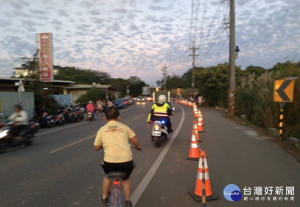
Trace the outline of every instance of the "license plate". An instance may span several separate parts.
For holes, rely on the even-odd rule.
[[[152,136],[161,136],[161,132],[159,131],[153,131],[152,134]]]

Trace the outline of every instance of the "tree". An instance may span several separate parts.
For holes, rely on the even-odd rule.
[[[68,67],[54,66],[54,68],[58,69],[58,73],[55,77],[55,79],[62,80],[68,80],[73,81],[77,83],[84,84],[92,84],[93,82],[103,84],[107,84],[109,83],[110,75],[104,72],[91,70],[89,69],[81,69],[73,67]]]
[[[95,103],[97,100],[102,99],[100,100],[105,99],[105,95],[104,91],[95,87],[94,87],[90,89],[89,89],[86,94],[81,95],[77,100],[77,102],[81,104],[85,104],[89,102],[89,101],[93,101]]]
[[[129,88],[130,92],[130,96],[131,95],[135,97],[141,94],[142,94],[143,87],[146,85],[145,82],[142,81],[139,77],[135,76],[131,76],[128,80],[130,83]]]
[[[36,50],[35,54],[30,58],[24,56],[20,58],[23,62],[21,65],[21,67],[28,70],[28,76],[25,77],[26,89],[29,92],[34,92],[35,110],[38,114],[40,114],[42,109],[46,109],[49,114],[55,114],[58,106],[58,104],[55,100],[55,99],[47,95],[50,94],[52,94],[50,85],[48,83],[42,82],[40,81],[39,76],[39,67],[38,50]],[[31,79],[30,81],[26,81],[27,79]],[[42,89],[44,89],[47,88],[47,91]],[[48,94],[46,92],[48,91]]]
[[[251,66],[253,65],[249,66],[245,69],[245,72],[249,74],[253,73],[258,76],[262,74],[267,70],[262,67],[256,66]]]
[[[120,78],[116,78],[118,79],[111,78],[109,83],[111,86],[113,88],[119,91],[120,91],[121,95],[120,93],[121,97],[122,97],[126,96],[127,92],[126,93],[127,87],[129,84],[130,86],[130,82],[127,80]]]

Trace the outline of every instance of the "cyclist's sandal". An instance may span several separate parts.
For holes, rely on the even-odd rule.
[[[131,201],[127,201],[126,199],[124,207],[132,207],[132,202]]]
[[[109,198],[108,197],[104,199],[101,198],[102,204],[104,207],[107,207],[109,202]]]

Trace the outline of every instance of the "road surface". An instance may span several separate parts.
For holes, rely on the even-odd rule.
[[[106,123],[102,117],[90,122],[86,121],[48,129],[42,129],[38,133],[36,142],[31,146],[10,150],[5,154],[0,155],[0,207],[7,207],[53,207],[73,207],[82,206],[87,207],[100,206],[100,190],[103,174],[100,163],[103,158],[103,151],[95,152],[93,148],[94,138],[98,129]],[[207,202],[207,206],[250,206],[281,206],[285,207],[300,206],[300,197],[299,193],[300,185],[300,165],[288,154],[278,147],[266,137],[261,137],[249,127],[238,124],[227,118],[223,112],[208,108],[202,108],[205,124],[205,132],[200,134],[200,148],[206,152],[212,191],[219,196],[219,200]],[[132,200],[136,207],[192,207],[201,206],[201,203],[195,202],[188,193],[194,192],[198,167],[198,161],[186,160],[189,152],[190,142],[194,119],[191,108],[184,105],[176,104],[177,110],[172,119],[174,131],[170,140],[158,149],[154,146],[150,138],[150,128],[146,128],[146,119],[152,104],[148,103],[139,105],[133,105],[121,111],[121,122],[131,127],[136,133],[142,147],[142,152],[133,149],[134,159],[137,165],[131,177],[132,185]],[[240,191],[250,186],[252,195],[247,197],[255,199],[253,188],[259,186],[264,187],[273,186],[274,190],[271,200],[259,201],[244,201],[244,196],[241,201],[233,202],[227,201],[223,195],[224,187],[229,184],[234,184],[240,187]],[[285,196],[275,196],[275,187],[284,186],[284,195],[285,195],[287,186],[294,186],[294,195]],[[273,197],[277,197],[278,201],[273,201]],[[262,200],[263,196],[255,196]],[[283,200],[288,197],[288,201]]]

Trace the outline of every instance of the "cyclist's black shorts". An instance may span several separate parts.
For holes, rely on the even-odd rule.
[[[121,163],[111,163],[103,161],[102,161],[101,165],[106,175],[107,174],[110,172],[119,171],[124,172],[127,176],[122,180],[127,180],[130,176],[135,166],[135,163],[132,161]]]

